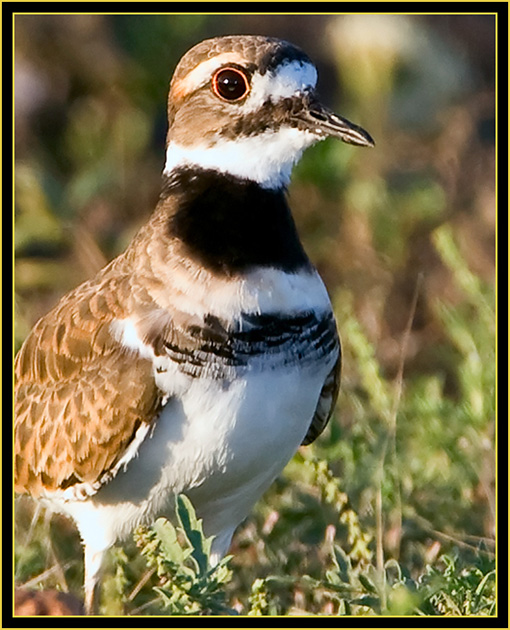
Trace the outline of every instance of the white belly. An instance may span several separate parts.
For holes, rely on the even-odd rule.
[[[79,524],[83,538],[88,542],[92,536],[94,548],[105,548],[129,534],[136,525],[150,522],[160,515],[171,516],[176,493],[185,492],[192,501],[199,517],[203,518],[205,534],[219,536],[214,548],[219,555],[226,552],[234,529],[247,515],[253,505],[294,454],[309,428],[325,378],[331,369],[336,356],[304,369],[295,367],[264,372],[248,372],[242,377],[227,383],[210,379],[192,379],[188,390],[179,398],[170,399],[155,424],[153,431],[141,445],[135,458],[95,495],[85,502],[69,502],[63,507]]]

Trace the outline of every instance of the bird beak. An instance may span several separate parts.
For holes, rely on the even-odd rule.
[[[335,137],[340,139],[344,142],[353,145],[374,147],[375,143],[369,133],[359,126],[342,117],[339,116],[323,105],[316,99],[308,95],[302,102],[302,108],[296,113],[294,117],[299,123],[303,127],[315,135],[320,139],[328,137]]]

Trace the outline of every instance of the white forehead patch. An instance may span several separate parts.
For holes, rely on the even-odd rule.
[[[315,66],[306,62],[292,61],[277,68],[277,72],[273,74],[269,73],[263,76],[257,76],[253,79],[257,83],[257,87],[263,87],[266,94],[275,97],[289,97],[296,93],[301,92],[307,89],[314,89],[317,81],[317,72]]]
[[[310,63],[298,61],[292,61],[279,66],[274,73],[269,72],[264,75],[255,74],[252,81],[251,87],[251,91],[246,101],[244,111],[252,111],[256,109],[269,99],[275,102],[280,99],[284,98],[288,98],[296,94],[315,88],[317,80],[317,71],[314,65]]]

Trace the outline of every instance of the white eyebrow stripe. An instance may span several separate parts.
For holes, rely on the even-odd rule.
[[[236,63],[242,65],[248,63],[248,60],[238,53],[232,52],[220,54],[199,64],[184,77],[173,84],[172,89],[173,96],[176,98],[181,98],[192,92],[210,79],[217,68],[229,63]]]

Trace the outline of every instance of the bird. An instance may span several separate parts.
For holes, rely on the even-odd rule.
[[[168,130],[160,196],[155,209],[122,254],[65,296],[34,325],[15,358],[14,483],[16,493],[29,495],[75,521],[84,550],[84,598],[87,614],[98,614],[98,591],[105,552],[138,526],[152,523],[159,516],[173,517],[176,495],[184,493],[191,501],[212,543],[211,562],[216,564],[228,552],[233,533],[301,445],[311,444],[323,431],[334,409],[340,384],[341,347],[334,315],[325,285],[303,249],[287,198],[292,168],[306,148],[329,137],[357,146],[375,146],[370,134],[322,104],[316,92],[317,68],[300,48],[282,39],[257,35],[228,35],[201,41],[184,54],[174,70],[168,97]]]

